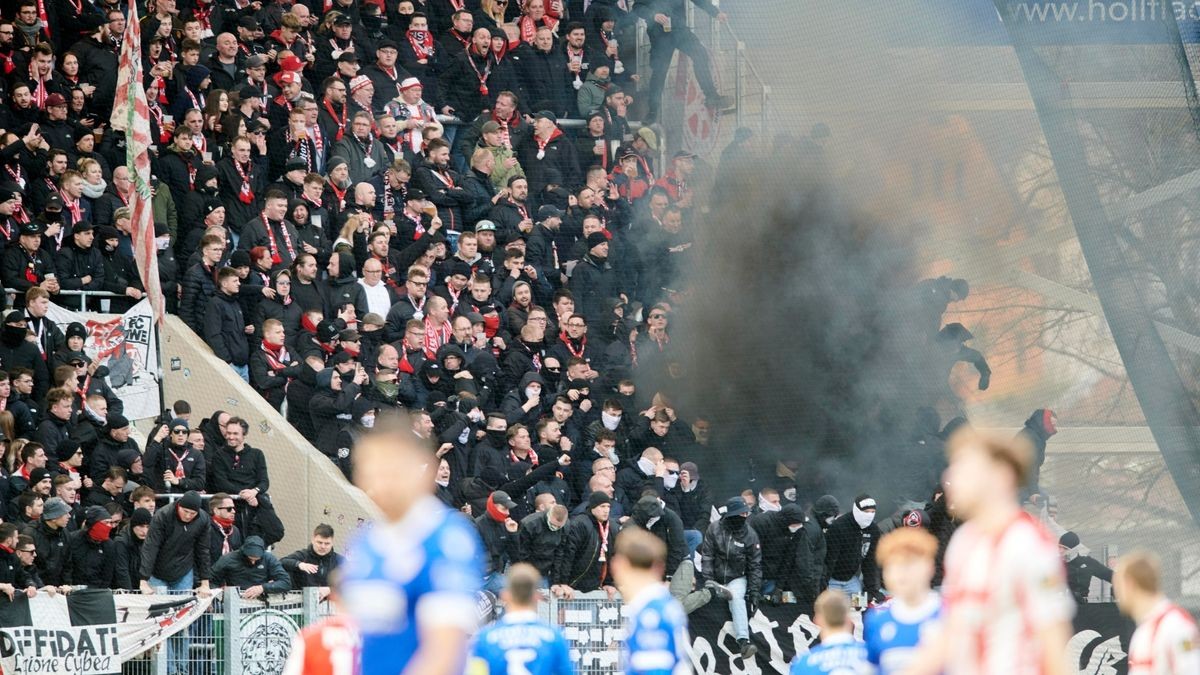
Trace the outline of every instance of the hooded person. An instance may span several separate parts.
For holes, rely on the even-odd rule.
[[[338,251],[331,255],[326,268],[329,275],[326,285],[326,316],[336,316],[339,310],[348,304],[355,308],[356,316],[364,316],[368,311],[367,299],[363,288],[359,283],[355,274],[356,265],[352,254],[345,251]]]
[[[1039,483],[1040,475],[1040,470],[1045,460],[1046,448],[1049,438],[1057,433],[1057,427],[1058,419],[1053,410],[1046,408],[1035,410],[1025,422],[1023,427],[1015,437],[1015,441],[1028,443],[1033,452],[1033,460],[1028,482],[1022,490],[1022,497],[1026,498],[1041,492]]]
[[[63,582],[67,585],[80,585],[92,588],[111,589],[117,584],[115,545],[110,539],[112,529],[111,516],[106,508],[99,506],[91,506],[86,510],[83,527],[67,535],[66,550],[63,567]]]
[[[0,331],[0,362],[6,370],[10,372],[17,367],[23,367],[32,370],[34,374],[34,387],[33,396],[35,400],[43,401],[50,384],[50,379],[46,362],[36,344],[25,339],[28,334],[24,312],[14,309],[4,314],[4,324]]]
[[[235,587],[241,590],[242,597],[251,599],[260,597],[273,593],[285,593],[291,589],[291,578],[275,555],[267,550],[263,539],[256,535],[248,536],[239,549],[223,556],[214,564],[212,570],[214,583],[222,587]]]
[[[140,562],[141,552],[148,532],[152,514],[146,508],[136,508],[129,519],[129,526],[120,531],[113,540],[115,559],[117,588],[128,590],[136,590],[138,586],[138,566]]]
[[[511,517],[511,512],[519,506],[506,492],[497,490],[488,496],[484,513],[474,519],[487,556],[488,563],[484,585],[485,590],[497,591],[503,588],[504,572],[509,562],[519,561],[518,535],[519,523]]]
[[[517,387],[507,393],[501,405],[501,409],[504,414],[509,425],[523,424],[530,428],[535,427],[543,412],[547,407],[548,392],[545,391],[545,382],[540,374],[532,370],[523,374]]]
[[[875,552],[880,536],[879,525],[875,522],[877,503],[870,495],[862,494],[854,500],[851,511],[836,518],[826,531],[826,571],[829,578],[829,588],[851,595],[865,592],[871,601],[882,601],[880,572],[875,559]]]
[[[756,610],[762,586],[762,550],[758,534],[749,525],[748,518],[751,509],[741,497],[733,497],[728,500],[721,518],[711,523],[706,531],[700,551],[702,558],[702,569],[709,580],[718,585],[713,589],[728,600],[736,639],[743,659],[751,658],[758,650],[749,640],[749,618]]]
[[[825,541],[819,525],[796,503],[787,503],[778,511],[758,514],[750,517],[750,526],[754,528],[763,544],[763,561],[764,593],[770,594],[769,585],[774,584],[774,590],[789,590],[795,594],[800,604],[811,607],[820,590],[824,568],[825,550]]]
[[[811,510],[813,518],[817,521],[823,532],[827,531],[829,527],[841,513],[841,509],[839,501],[833,495],[823,495],[814,502]]]
[[[316,374],[316,388],[310,399],[308,408],[316,434],[316,448],[340,466],[342,461],[349,457],[339,457],[338,446],[338,437],[341,430],[353,422],[352,407],[359,394],[360,388],[353,375],[343,377],[333,366],[322,370]]]
[[[630,513],[631,520],[640,527],[649,531],[663,541],[667,547],[667,554],[665,572],[667,579],[671,579],[680,565],[688,556],[688,549],[684,534],[684,526],[679,516],[672,510],[665,508],[661,500],[654,496],[649,495],[638,498]]]
[[[1081,544],[1080,538],[1076,533],[1069,531],[1061,536],[1058,542],[1060,551],[1066,564],[1068,586],[1077,604],[1085,604],[1089,602],[1091,582],[1093,577],[1111,583],[1113,578],[1113,571],[1101,562],[1091,557],[1089,549]]]

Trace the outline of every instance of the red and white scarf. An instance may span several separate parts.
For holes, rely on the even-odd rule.
[[[251,187],[251,178],[249,170],[243,170],[240,163],[234,159],[233,164],[241,180],[241,185],[239,190],[238,199],[244,204],[252,204],[254,200],[254,194]]]
[[[406,31],[406,36],[411,47],[415,55],[418,60],[432,58],[434,54],[435,48],[433,37],[431,32],[423,30],[410,30]]]
[[[564,134],[557,126],[551,133],[549,137],[543,140],[540,136],[534,135],[534,139],[538,147],[537,158],[540,160],[545,158],[545,149],[549,142],[550,142]]]
[[[261,216],[268,238],[270,251],[272,256],[272,261],[274,265],[282,264],[282,260],[272,225],[264,212]],[[295,260],[295,252],[292,240],[284,222],[281,228],[284,241],[290,259]]]

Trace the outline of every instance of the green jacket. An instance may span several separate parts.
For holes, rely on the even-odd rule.
[[[589,73],[586,81],[580,88],[577,94],[577,105],[580,117],[585,118],[593,111],[601,108],[604,104],[607,87],[611,84],[609,79],[600,80],[594,73]]]

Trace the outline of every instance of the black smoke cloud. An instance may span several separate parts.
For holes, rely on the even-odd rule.
[[[673,320],[672,341],[681,340],[686,384],[676,394],[688,409],[710,420],[715,435],[710,455],[703,460],[728,497],[757,477],[759,487],[771,484],[777,460],[796,459],[801,499],[812,500],[828,491],[845,500],[864,490],[882,498],[881,512],[901,497],[927,498],[924,486],[939,468],[941,450],[913,440],[936,431],[934,420],[918,431],[919,409],[949,394],[945,379],[949,366],[939,361],[913,292],[918,277],[911,236],[899,237],[896,228],[856,213],[840,196],[791,175],[745,174],[734,194],[696,233],[702,257],[682,285],[694,291]],[[778,157],[773,166],[798,166]]]

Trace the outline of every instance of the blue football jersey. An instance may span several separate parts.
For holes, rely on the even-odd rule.
[[[693,672],[687,652],[688,637],[686,613],[665,586],[656,586],[646,590],[628,606],[628,635],[625,647],[625,675],[689,675]]]
[[[342,567],[341,597],[343,606],[356,622],[362,635],[361,675],[393,675],[403,670],[419,647],[419,632],[422,625],[451,625],[473,633],[477,622],[476,597],[483,575],[482,547],[473,524],[459,513],[450,510],[431,495],[416,504],[401,522],[377,524],[360,535],[351,545],[346,564]]]
[[[923,636],[938,627],[941,617],[941,598],[932,592],[926,601],[916,608],[901,606],[895,600],[887,606],[870,610],[864,618],[864,637],[867,647],[869,661],[879,669],[881,675],[891,675],[902,672],[906,669],[915,654],[915,649]]]
[[[480,632],[475,643],[468,675],[574,675],[575,670],[570,657],[569,645],[559,629],[541,622],[533,612],[514,612],[505,615],[497,622]]]
[[[839,634],[822,643],[803,656],[798,656],[791,665],[790,675],[862,675],[874,671],[867,660],[866,646],[849,634]]]

